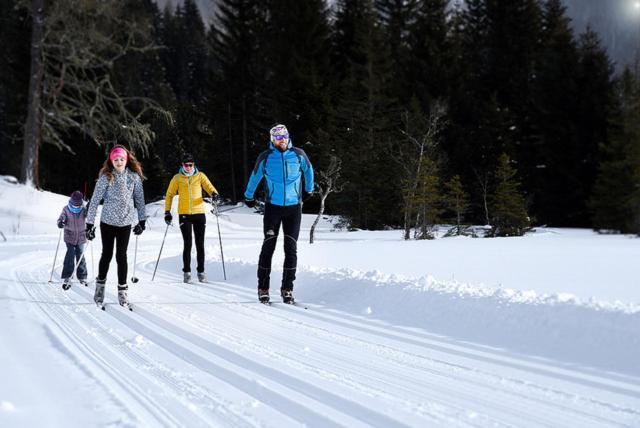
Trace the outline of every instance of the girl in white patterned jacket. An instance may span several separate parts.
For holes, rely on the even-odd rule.
[[[133,224],[133,233],[139,235],[145,230],[145,203],[142,182],[145,178],[140,164],[132,153],[121,145],[116,145],[110,152],[100,172],[89,206],[87,217],[86,238],[92,240],[95,236],[94,222],[100,200],[104,203],[101,214],[100,223],[102,250],[94,297],[95,303],[99,306],[103,305],[107,272],[112,258],[115,242],[118,276],[118,300],[121,306],[129,306],[127,293],[128,289],[127,280],[127,248]]]

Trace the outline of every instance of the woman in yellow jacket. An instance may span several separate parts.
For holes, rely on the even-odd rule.
[[[195,241],[197,256],[197,277],[200,282],[206,282],[206,277],[204,271],[204,240],[206,223],[205,208],[203,198],[203,190],[211,195],[213,199],[219,199],[218,192],[204,173],[200,172],[196,167],[193,156],[185,153],[182,160],[182,165],[178,173],[172,179],[167,189],[165,203],[165,222],[169,225],[172,221],[171,209],[173,197],[177,194],[179,198],[178,205],[179,224],[184,243],[183,252],[183,270],[185,283],[191,283],[191,266],[192,230],[195,237]]]

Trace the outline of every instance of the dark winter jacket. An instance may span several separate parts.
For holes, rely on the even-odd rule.
[[[300,205],[302,197],[302,178],[304,174],[304,187],[306,192],[311,193],[314,188],[314,173],[311,163],[303,150],[292,146],[291,139],[286,152],[280,152],[270,141],[269,149],[259,155],[251,175],[244,195],[246,199],[253,199],[255,191],[263,177],[265,181],[266,201],[271,204],[282,206]]]
[[[65,206],[62,211],[58,219],[58,223],[63,222],[65,223],[64,230],[64,242],[73,245],[78,245],[86,243],[86,239],[85,235],[87,211],[85,207],[77,215],[71,212],[68,206]]]

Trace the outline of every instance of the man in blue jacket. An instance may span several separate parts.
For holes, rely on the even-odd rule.
[[[314,188],[314,175],[311,163],[303,150],[292,145],[287,128],[280,124],[273,127],[270,131],[269,149],[259,155],[251,175],[244,195],[246,205],[250,207],[255,206],[254,194],[259,183],[264,177],[265,193],[265,209],[263,221],[264,239],[259,259],[258,272],[258,296],[261,303],[269,303],[269,292],[271,263],[281,225],[284,233],[284,246],[285,256],[281,289],[281,295],[285,303],[295,303],[292,292],[297,263],[297,241],[299,234],[302,210],[302,202],[310,196]],[[304,188],[301,184],[304,175]]]

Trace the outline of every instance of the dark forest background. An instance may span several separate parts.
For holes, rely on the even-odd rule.
[[[371,229],[406,227],[408,207],[422,206],[421,221],[449,221],[456,216],[468,224],[492,224],[503,207],[521,204],[528,224],[581,227],[629,233],[640,233],[640,77],[637,63],[617,73],[597,34],[589,28],[575,35],[561,0],[467,0],[465,9],[449,8],[447,0],[337,0],[330,8],[324,0],[220,0],[213,24],[206,26],[194,1],[188,0],[175,8],[160,10],[152,0],[122,0],[124,17],[144,33],[155,48],[130,52],[118,58],[109,69],[110,81],[121,96],[148,97],[172,115],[172,121],[161,120],[157,115],[142,116],[154,136],[138,154],[149,178],[144,187],[148,201],[160,199],[184,152],[191,152],[225,198],[240,202],[255,157],[268,146],[268,129],[277,122],[287,124],[294,144],[305,149],[317,171],[327,170],[333,157],[341,159],[343,190],[326,198],[326,213],[343,215],[351,227]],[[20,177],[29,90],[32,13],[28,2],[0,1],[0,173]],[[127,139],[104,135],[108,143],[100,146],[87,134],[74,129],[63,132],[65,148],[43,137],[38,166],[38,187],[65,194],[78,188],[90,194],[109,144]],[[319,197],[305,204],[305,212],[318,211]],[[453,205],[457,193],[466,203]]]

